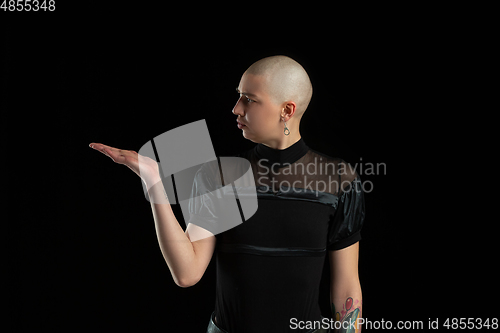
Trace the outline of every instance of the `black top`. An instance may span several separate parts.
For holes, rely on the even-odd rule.
[[[291,317],[301,321],[322,320],[318,302],[318,292],[325,258],[328,250],[335,251],[349,246],[361,240],[360,233],[364,218],[364,201],[360,180],[355,171],[341,159],[328,156],[310,149],[302,138],[293,145],[283,150],[274,149],[261,144],[237,156],[249,160],[253,173],[257,195],[258,208],[252,216],[242,223],[220,233],[214,226],[218,216],[215,191],[206,191],[215,184],[208,184],[209,175],[219,172],[217,163],[206,164],[197,172],[193,186],[193,196],[189,208],[191,218],[189,222],[211,231],[216,237],[216,254],[217,276],[215,314],[218,326],[232,333],[293,332],[307,332],[307,330],[291,329]],[[223,178],[220,185],[225,186]]]

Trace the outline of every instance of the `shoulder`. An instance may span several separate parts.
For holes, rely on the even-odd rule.
[[[334,157],[318,151],[310,149],[309,154],[309,163],[321,164],[324,168],[322,169],[330,175],[338,176],[344,181],[351,182],[360,176],[357,174],[355,166],[354,167],[340,157]]]

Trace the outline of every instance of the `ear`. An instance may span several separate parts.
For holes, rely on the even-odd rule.
[[[292,101],[287,102],[283,103],[282,108],[282,110],[280,116],[282,118],[284,118],[284,121],[288,121],[295,113],[296,109],[296,103]]]

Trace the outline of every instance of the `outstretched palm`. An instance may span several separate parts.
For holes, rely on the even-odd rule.
[[[151,185],[158,181],[159,177],[158,163],[150,158],[141,155],[134,151],[118,149],[99,143],[91,143],[89,146],[111,158],[116,163],[125,165],[140,177],[147,184]]]

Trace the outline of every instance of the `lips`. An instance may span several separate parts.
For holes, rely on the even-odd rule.
[[[240,126],[247,126],[245,124],[237,120],[237,124]]]

